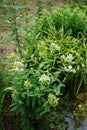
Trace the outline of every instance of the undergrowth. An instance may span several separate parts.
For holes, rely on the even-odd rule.
[[[12,94],[12,111],[18,112],[22,117],[22,125],[24,130],[26,130],[31,129],[31,130],[35,129],[34,126],[38,119],[44,118],[45,114],[49,114],[52,110],[56,111],[59,105],[61,106],[61,101],[63,101],[61,95],[65,96],[64,101],[66,101],[66,95],[69,103],[69,100],[76,101],[76,96],[81,92],[87,91],[87,87],[86,89],[87,83],[87,47],[86,43],[87,29],[87,18],[85,9],[83,10],[82,10],[78,7],[72,7],[66,6],[58,9],[54,9],[51,13],[43,10],[42,14],[39,19],[36,20],[36,24],[31,27],[29,27],[29,31],[26,32],[25,39],[27,43],[27,47],[23,50],[22,54],[22,58],[17,56],[14,53],[13,57],[9,57],[12,62],[10,70],[11,77],[13,77],[12,83],[13,81],[13,86],[7,89],[10,90]],[[76,107],[77,103],[76,103],[74,107]],[[58,126],[57,129],[59,129]]]
[[[7,20],[7,22],[14,26],[12,35],[10,35],[10,39],[6,41],[10,41],[18,46],[17,50],[10,55],[6,62],[8,69],[7,73],[9,78],[5,79],[6,84],[3,85],[2,75],[5,77],[1,71],[0,78],[4,91],[1,91],[0,95],[1,99],[0,112],[3,104],[4,97],[2,92],[6,93],[7,91],[11,92],[12,101],[11,106],[11,111],[21,116],[21,122],[22,120],[21,126],[23,130],[32,130],[36,129],[36,125],[40,130],[46,130],[50,129],[61,130],[59,129],[66,130],[67,126],[62,117],[56,113],[58,108],[64,107],[68,110],[75,110],[78,105],[80,101],[76,99],[79,93],[87,91],[87,10],[86,6],[81,7],[75,6],[69,6],[69,5],[59,8],[54,8],[51,12],[45,11],[47,10],[42,10],[42,5],[41,0],[37,1],[38,9],[38,14],[33,25],[28,25],[28,10],[25,10],[26,15],[25,20],[26,18],[26,28],[22,30],[25,34],[23,36],[19,35],[19,30],[23,28],[16,21],[22,16],[16,16],[16,12],[18,8],[17,8],[13,0],[12,2],[12,10],[13,14],[12,15],[11,20]],[[43,126],[39,126],[41,120]],[[9,83],[11,80],[11,86]],[[26,1],[23,2],[26,4]]]

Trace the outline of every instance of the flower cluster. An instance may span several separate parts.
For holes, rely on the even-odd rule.
[[[71,65],[67,67],[65,65],[64,70],[64,71],[69,72],[77,73],[76,72],[76,71]]]
[[[14,67],[16,72],[22,72],[23,70],[23,66],[25,65],[21,62],[17,61],[18,62],[14,62]]]
[[[67,56],[63,55],[62,54],[60,58],[65,61],[71,62],[74,58],[72,54],[68,54]]]
[[[72,54],[68,54],[67,56],[67,60],[71,62],[73,59],[73,55]]]
[[[41,77],[39,79],[40,82],[46,81],[50,82],[50,77],[48,75],[45,74],[41,75]]]
[[[52,54],[55,50],[58,51],[60,50],[60,45],[59,47],[56,43],[52,43],[51,46],[51,52]]]
[[[58,99],[54,94],[50,93],[49,93],[48,97],[48,101],[49,103],[52,107],[56,107],[58,104]]]
[[[26,86],[27,87],[31,85],[31,82],[27,80],[24,82],[25,87]]]

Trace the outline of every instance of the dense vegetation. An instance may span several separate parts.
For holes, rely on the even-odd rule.
[[[76,113],[77,110],[79,110],[79,106],[81,106],[81,101],[77,99],[78,95],[82,92],[83,93],[87,91],[87,6],[80,6],[82,7],[75,6],[66,5],[59,8],[54,8],[51,12],[44,10],[40,10],[38,17],[35,17],[35,23],[32,25],[27,25],[27,28],[25,28],[25,33],[23,37],[23,42],[22,46],[18,37],[17,27],[16,30],[16,42],[18,42],[18,49],[9,56],[6,63],[8,70],[8,85],[11,81],[11,86],[6,86],[0,95],[3,103],[3,96],[7,91],[11,93],[12,102],[11,105],[11,112],[15,113],[21,117],[21,128],[24,130],[33,130],[37,127],[38,130],[49,130],[53,129],[58,130],[65,130],[67,127],[66,123],[62,122],[63,118],[56,112],[60,109],[64,107],[68,110]],[[3,87],[3,81],[4,80],[0,79]],[[82,112],[80,107],[80,111],[78,113]],[[86,102],[86,99],[83,101]]]

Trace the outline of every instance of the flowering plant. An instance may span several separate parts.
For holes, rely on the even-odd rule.
[[[12,71],[13,79],[13,86],[9,89],[11,89],[13,102],[12,105],[12,109],[18,111],[18,113],[21,113],[23,121],[27,129],[29,124],[26,124],[26,120],[23,119],[26,119],[30,121],[28,122],[34,122],[37,118],[41,118],[44,114],[49,112],[57,107],[60,97],[61,94],[64,93],[62,90],[66,91],[72,95],[73,93],[73,96],[77,95],[84,84],[84,88],[86,83],[83,79],[84,75],[85,77],[86,58],[85,54],[86,50],[86,46],[82,44],[76,39],[70,37],[66,37],[66,38],[58,40],[56,38],[55,43],[54,45],[53,40],[47,38],[42,41],[36,41],[36,42],[33,47],[32,45],[34,51],[32,51],[31,55],[28,55],[28,49],[25,50],[27,53],[24,52],[23,59],[19,59],[19,62],[18,60],[13,63]],[[78,82],[79,79],[80,81],[80,77],[77,76],[80,75],[81,77],[81,82]]]
[[[86,88],[87,83],[86,79],[87,75],[87,50],[86,41],[85,37],[80,39],[75,38],[70,35],[66,35],[62,32],[64,32],[63,27],[62,30],[57,31],[55,27],[49,25],[50,27],[48,30],[50,29],[49,34],[47,30],[45,30],[46,35],[41,37],[42,33],[44,29],[40,32],[39,28],[40,29],[39,23],[37,27],[37,25],[35,25],[35,29],[32,28],[32,30],[26,33],[26,38],[28,42],[28,44],[22,55],[22,59],[18,58],[18,59],[14,61],[12,68],[11,73],[13,77],[13,85],[10,89],[12,93],[12,110],[17,112],[21,114],[23,122],[23,126],[25,124],[24,130],[31,129],[29,130],[34,129],[34,124],[37,119],[42,117],[45,115],[44,114],[48,113],[52,110],[57,108],[60,99],[60,95],[63,94],[68,93],[68,95],[76,96],[83,87]],[[43,21],[43,16],[42,18],[42,23]]]

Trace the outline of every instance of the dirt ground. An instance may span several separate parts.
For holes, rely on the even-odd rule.
[[[5,7],[1,8],[0,9],[0,52],[4,54],[4,52],[6,52],[5,55],[7,55],[13,50],[15,50],[15,45],[14,47],[13,43],[13,39],[8,40],[10,36],[11,39],[11,34],[13,33],[14,27],[10,22],[9,24],[9,21],[12,22],[14,16],[13,16],[12,12],[14,11],[15,15],[17,16],[18,20],[16,21],[18,25],[21,24],[19,25],[23,28],[22,29],[24,28],[26,24],[25,17],[26,13],[27,13],[27,17],[29,17],[28,23],[29,22],[31,25],[34,21],[34,18],[38,11],[38,5],[37,1],[39,0],[30,0],[25,2],[27,3],[23,3],[23,1],[22,0],[20,1],[21,0],[16,0],[14,4],[18,7],[17,9],[13,10],[12,6],[12,2],[10,0],[6,0],[8,1],[5,1],[5,3],[1,3],[0,6],[1,7],[4,5],[4,6]],[[42,1],[41,4],[42,9],[45,9],[50,11],[53,8],[51,7],[56,7],[63,6],[66,2],[66,0],[40,0]],[[27,8],[27,12],[26,12],[25,8]],[[6,43],[5,45],[3,44]],[[13,44],[13,47],[12,46]]]
[[[0,5],[6,4],[5,5],[3,8],[0,8],[0,38],[3,38],[5,40],[10,32],[12,28],[12,27],[10,24],[9,25],[7,20],[11,19],[10,14],[13,10],[12,10],[11,6],[12,8],[12,2],[8,2],[11,0],[6,0],[8,1]],[[24,17],[25,13],[25,8],[27,7],[29,11],[27,12],[30,18],[30,16],[35,16],[35,13],[36,15],[38,9],[37,4],[38,6],[37,0],[30,0],[25,3],[25,4],[21,1],[23,0],[19,1],[21,0],[16,0],[15,5],[18,6],[19,6],[19,8],[15,10],[16,15],[18,16],[19,15],[23,15]],[[55,6],[56,7],[63,6],[65,4],[65,0],[42,0],[41,7],[42,5],[42,9],[51,10],[51,8]],[[26,26],[24,25],[26,24],[24,18],[22,17],[20,17],[18,21],[22,26]],[[31,23],[32,18],[30,21]]]

